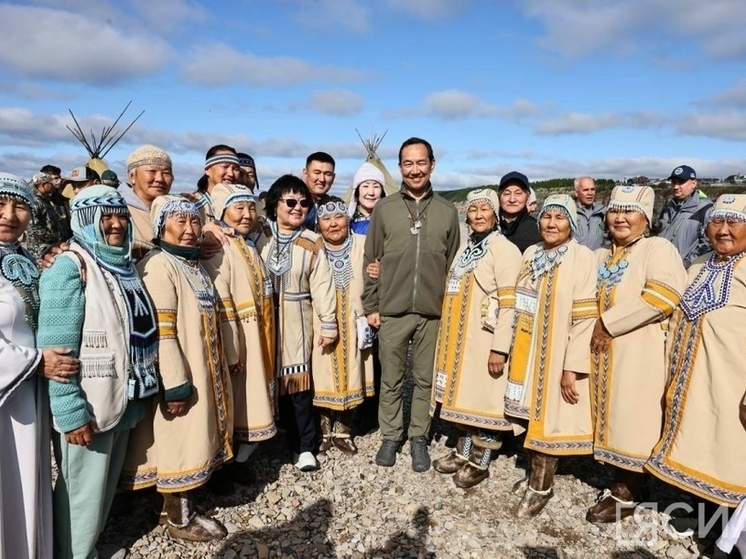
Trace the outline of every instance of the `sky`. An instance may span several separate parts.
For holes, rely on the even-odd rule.
[[[132,102],[119,130],[144,110],[144,114],[104,159],[123,179],[127,155],[143,143],[157,144],[173,157],[176,191],[193,190],[202,172],[206,150],[221,142],[255,156],[262,191],[283,173],[301,174],[308,153],[328,151],[338,162],[334,193],[343,194],[366,154],[357,132],[365,138],[386,133],[378,153],[397,180],[397,148],[413,135],[432,142],[437,162],[432,182],[437,191],[497,183],[501,175],[518,169],[534,180],[583,175],[617,179],[641,175],[666,178],[677,165],[690,164],[701,177],[721,177],[746,172],[746,2],[739,0],[233,0],[229,1],[158,0],[33,0],[26,2],[0,2],[0,170],[29,178],[45,163],[57,164],[64,173],[88,160],[86,152],[68,130],[71,109],[88,135],[110,125],[128,102]]]

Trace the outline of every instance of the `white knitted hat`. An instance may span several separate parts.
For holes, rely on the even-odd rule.
[[[153,145],[146,144],[138,148],[130,154],[127,160],[127,172],[128,172],[140,166],[149,165],[159,165],[171,168],[172,164],[171,158],[164,150]]]
[[[353,190],[357,188],[363,182],[370,180],[378,182],[381,186],[383,188],[385,184],[385,179],[382,171],[372,164],[368,162],[364,162],[354,175],[353,184]]]

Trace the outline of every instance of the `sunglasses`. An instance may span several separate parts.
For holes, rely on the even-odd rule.
[[[289,209],[293,209],[298,203],[303,208],[309,208],[311,204],[310,200],[306,198],[300,200],[291,198],[287,199],[280,199],[285,203]]]

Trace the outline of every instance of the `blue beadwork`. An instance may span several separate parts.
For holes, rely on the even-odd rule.
[[[726,262],[716,263],[717,254],[713,254],[704,264],[692,283],[688,286],[681,299],[680,305],[687,319],[692,321],[709,312],[722,308],[727,304],[730,294],[735,264],[746,254],[742,253],[737,256],[730,258]]]

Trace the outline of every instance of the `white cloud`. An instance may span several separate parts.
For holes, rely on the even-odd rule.
[[[118,83],[131,78],[156,72],[170,59],[172,52],[168,44],[154,35],[140,35],[131,31],[121,32],[108,23],[96,20],[85,15],[49,8],[0,4],[0,64],[18,71],[28,76],[100,85],[110,83]],[[46,29],[64,30],[63,34],[39,32]]]
[[[505,107],[487,102],[476,96],[466,92],[454,89],[430,93],[425,100],[425,112],[430,115],[449,120],[454,120],[478,117],[489,117],[498,116],[514,120],[529,116],[535,116],[542,112],[540,108],[528,100],[522,99],[516,100],[512,106]]]
[[[311,2],[301,0],[296,3],[301,7],[295,18],[301,24],[327,33],[331,30],[344,30],[356,33],[366,33],[370,31],[370,22],[371,10],[367,4],[358,0],[318,0]]]
[[[634,0],[622,2],[597,2],[593,0],[528,0],[516,4],[525,14],[544,23],[546,33],[540,40],[541,46],[569,57],[584,56],[606,51],[622,54],[641,52],[654,41],[662,45],[662,39],[670,40],[670,51],[676,51],[682,39],[700,49],[706,56],[714,58],[736,58],[746,54],[746,38],[742,32],[746,22],[746,3],[730,0]]]
[[[690,135],[703,136],[734,141],[742,141],[746,140],[746,112],[740,112],[735,110],[709,113],[693,113],[682,119],[676,128],[677,132]]]
[[[458,1],[450,0],[387,0],[386,3],[389,7],[395,10],[407,13],[419,19],[427,21],[437,21],[451,18],[467,10],[469,6],[468,0],[462,0]]]
[[[593,114],[570,112],[550,120],[537,123],[534,128],[535,132],[543,135],[588,134],[599,130],[619,128],[647,128],[661,126],[666,123],[666,118],[659,114],[642,112],[626,113],[609,113]]]
[[[718,107],[727,107],[746,108],[746,79],[742,79],[730,88],[720,93],[698,103],[700,105],[710,105]]]
[[[320,112],[331,115],[340,116],[353,116],[359,114],[363,109],[365,105],[364,99],[359,95],[353,92],[344,90],[325,90],[321,91],[314,91],[311,95],[310,103],[312,108]]]
[[[362,74],[359,70],[329,66],[318,66],[308,61],[298,58],[282,56],[262,57],[249,53],[242,53],[225,44],[220,43],[209,46],[195,48],[188,57],[183,72],[186,79],[205,85],[212,86],[234,85],[240,83],[256,86],[279,85],[291,85],[313,81],[336,82],[348,82],[362,79]]]
[[[196,3],[183,0],[130,0],[130,3],[136,12],[150,24],[154,29],[170,31],[178,28],[185,23],[190,22],[202,23],[206,21],[209,12],[206,8]]]

